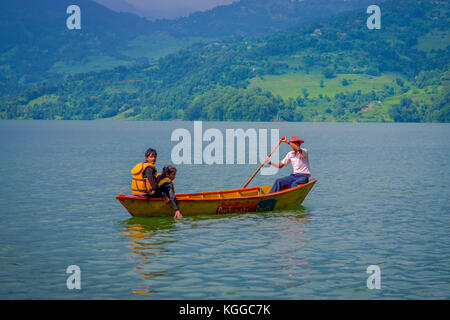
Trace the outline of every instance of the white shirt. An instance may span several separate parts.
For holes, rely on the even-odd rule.
[[[296,174],[305,174],[309,176],[311,176],[309,165],[309,161],[308,156],[307,149],[301,148],[302,152],[302,155],[300,152],[290,151],[281,162],[282,164],[287,165],[292,162],[293,169],[293,173]]]

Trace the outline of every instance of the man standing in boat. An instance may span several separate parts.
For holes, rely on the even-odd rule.
[[[181,211],[180,213],[175,195],[172,181],[175,177],[176,173],[176,169],[173,167],[168,168],[168,172],[163,172],[163,175],[159,174],[155,166],[157,155],[156,149],[148,148],[145,153],[146,162],[139,163],[131,170],[132,178],[132,191],[133,195],[142,197],[153,198],[158,198],[165,197],[167,204],[170,200],[174,207],[175,213],[174,218],[182,218]]]
[[[301,144],[305,142],[296,136],[294,136],[289,140],[284,137],[282,141],[290,145],[293,151],[288,152],[284,159],[279,163],[275,163],[269,160],[267,160],[263,163],[271,165],[278,168],[282,168],[290,163],[292,164],[293,170],[293,174],[276,180],[272,188],[269,193],[279,192],[284,189],[296,187],[297,185],[307,183],[311,175],[309,166],[309,162],[307,149],[301,148]]]

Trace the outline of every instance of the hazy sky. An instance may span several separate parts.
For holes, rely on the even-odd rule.
[[[112,8],[120,2],[125,2],[132,5],[138,9],[145,11],[145,15],[155,18],[175,18],[179,16],[185,16],[195,11],[211,9],[219,5],[225,5],[240,0],[93,0],[107,6],[111,5]]]

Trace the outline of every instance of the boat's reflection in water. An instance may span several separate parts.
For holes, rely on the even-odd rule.
[[[152,279],[171,276],[168,270],[169,266],[158,265],[158,255],[168,253],[166,245],[177,240],[173,233],[177,231],[176,225],[180,222],[195,225],[202,221],[209,220],[213,222],[224,219],[228,219],[234,216],[253,220],[268,219],[269,226],[274,223],[278,226],[280,235],[290,243],[296,243],[295,248],[287,248],[273,253],[285,262],[275,267],[279,273],[277,277],[293,277],[304,282],[311,267],[305,256],[300,256],[293,254],[310,241],[304,234],[304,225],[308,223],[310,212],[302,206],[277,211],[252,214],[235,214],[187,217],[179,220],[170,217],[154,218],[131,218],[123,222],[124,229],[121,234],[128,237],[130,241],[127,246],[133,254],[129,260],[136,263],[133,268],[137,273],[137,277],[144,283],[133,290],[134,294],[148,294],[159,292],[151,285]],[[303,272],[299,273],[300,268]]]
[[[159,234],[169,232],[173,227],[175,223],[174,218],[130,218],[124,222],[124,230],[121,234],[129,237],[130,242],[127,246],[134,255],[128,260],[138,263],[133,267],[138,273],[138,278],[144,281],[144,283],[148,284],[150,279],[167,275],[168,271],[164,269],[158,271],[146,272],[149,269],[148,264],[152,263],[158,255],[165,251],[164,245],[171,241],[165,241],[161,239],[154,239]],[[133,289],[133,293],[142,294],[154,292],[153,288],[149,285],[144,285]]]

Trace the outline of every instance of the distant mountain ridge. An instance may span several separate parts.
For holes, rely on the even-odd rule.
[[[179,36],[193,35],[207,37],[225,37],[234,35],[245,36],[264,36],[296,25],[327,18],[345,11],[366,7],[369,5],[382,2],[383,0],[303,0],[299,1],[293,0],[242,0],[228,5],[219,6],[213,9],[202,12],[193,13],[186,17],[177,19],[171,22],[170,27],[171,32]]]
[[[95,73],[77,74],[57,83],[40,85],[8,100],[0,106],[0,118],[49,119],[141,119],[164,120],[176,119],[197,120],[221,120],[270,121],[274,120],[309,121],[450,121],[450,44],[449,39],[450,9],[448,3],[411,0],[383,2],[381,6],[383,17],[381,30],[368,30],[365,21],[368,17],[365,8],[343,13],[327,21],[310,23],[274,34],[265,38],[231,38],[208,42],[198,43],[152,62]]]
[[[130,13],[135,14],[142,17],[146,17],[145,16],[142,11],[137,8],[131,4],[123,0],[92,0],[114,11],[119,12]]]
[[[89,0],[80,0],[76,1],[81,10],[81,30],[68,30],[66,20],[69,16],[66,12],[67,7],[74,2],[70,0],[1,0],[0,6],[0,95],[17,92],[27,87],[31,84],[47,79],[56,79],[61,76],[49,71],[56,62],[71,64],[84,60],[88,56],[100,56],[121,57],[119,50],[124,44],[141,34],[151,32],[152,24],[147,20],[128,13],[119,13],[112,11],[97,3]]]
[[[164,47],[164,37],[190,38],[194,37],[211,38],[215,39],[235,36],[244,37],[264,36],[297,24],[328,17],[345,10],[361,6],[374,0],[307,0],[299,2],[288,0],[244,0],[225,6],[220,6],[211,10],[192,14],[187,17],[174,20],[159,20],[152,22],[130,13],[118,13],[90,0],[76,0],[77,5],[81,7],[81,30],[67,30],[65,22],[68,16],[65,9],[74,2],[70,0],[1,0],[0,5],[0,101],[7,95],[16,94],[41,81],[56,81],[62,78],[65,68],[81,64],[81,71],[90,71],[99,64],[104,64],[106,68],[132,62],[139,59],[124,54],[124,49],[128,48],[133,40],[140,36],[158,35],[159,45]],[[134,10],[122,2],[116,2],[117,10]],[[55,71],[55,66],[59,66],[60,73]],[[141,44],[151,40],[143,39]],[[99,62],[90,62],[94,58]]]

